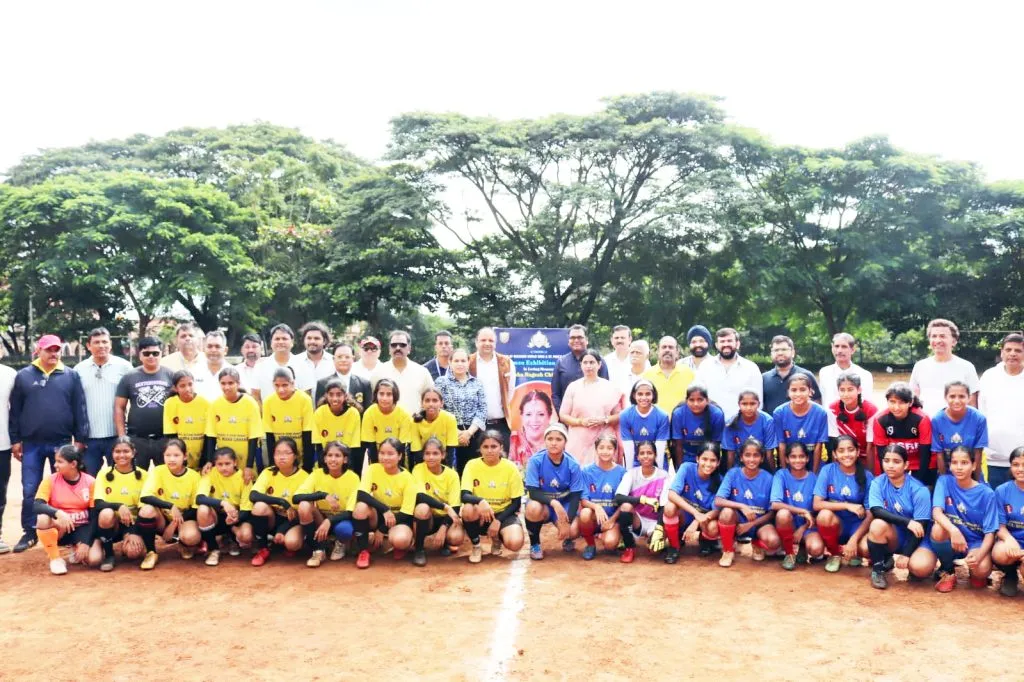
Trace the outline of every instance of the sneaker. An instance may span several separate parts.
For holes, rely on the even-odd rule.
[[[339,561],[345,558],[346,552],[346,547],[344,543],[339,541],[335,541],[332,548],[329,558],[330,561]]]
[[[970,587],[977,589],[985,589],[988,585],[988,579],[971,576],[969,580],[970,580]]]
[[[196,550],[194,547],[190,547],[183,544],[179,544],[180,555],[183,560],[191,560],[195,556]]]
[[[956,578],[955,574],[942,572],[934,588],[941,593],[948,593],[953,591],[956,586]]]
[[[503,547],[500,535],[492,541],[491,546],[491,556],[501,556]]]
[[[723,551],[721,557],[719,561],[719,566],[728,568],[732,566],[734,559],[735,552],[731,552]]]
[[[565,540],[562,544],[562,548],[563,552],[570,553],[575,551],[575,540]]]
[[[766,556],[766,552],[763,546],[758,543],[752,543],[752,557],[753,561],[764,561]]]
[[[886,572],[873,569],[871,573],[870,580],[872,587],[883,590],[887,589],[888,585],[885,573]]]
[[[664,562],[667,564],[673,564],[677,563],[680,554],[678,549],[670,546],[665,549]]]
[[[13,553],[20,553],[25,551],[36,545],[38,540],[34,529],[23,534],[21,538],[16,544],[13,549]]]
[[[140,565],[140,570],[152,570],[157,564],[160,556],[154,551],[146,552],[146,554]]]
[[[236,541],[231,541],[228,545],[228,554],[233,557],[241,556],[241,549],[239,545]]]
[[[115,557],[112,553],[104,556],[100,565],[99,570],[103,572],[109,572],[113,570],[115,566]]]
[[[857,568],[861,567],[864,563],[861,557],[857,556],[849,560],[848,566],[852,568]]]
[[[427,556],[425,550],[418,550],[414,552],[412,561],[413,565],[418,567],[422,567],[426,566],[427,562]]]
[[[370,554],[368,550],[361,550],[357,557],[356,563],[356,567],[360,569],[367,569],[370,565]]]
[[[67,565],[77,565],[81,563],[81,561],[78,557],[76,553],[73,548],[67,559]]]
[[[533,544],[530,548],[530,558],[533,560],[542,560],[544,557],[544,553],[541,544]]]
[[[324,560],[325,556],[325,552],[322,550],[314,550],[311,556],[306,563],[307,567],[314,568],[318,568]]]
[[[1001,595],[1008,597],[1015,597],[1018,593],[1018,582],[1004,579],[999,590]]]
[[[444,557],[450,557],[453,553],[452,549],[448,546],[444,546],[439,550],[439,554]]]
[[[402,550],[395,549],[393,552],[393,557],[395,561],[403,560],[406,554],[406,550]]]
[[[68,570],[65,560],[61,558],[56,558],[49,561],[50,572],[54,575],[62,575],[67,574]]]
[[[620,563],[632,563],[635,558],[635,548],[625,548],[620,556]]]
[[[251,565],[257,567],[263,566],[268,560],[270,556],[270,550],[265,547],[258,550],[258,551],[253,557],[251,561]]]
[[[699,541],[699,556],[705,558],[711,555],[716,549],[716,545],[715,541],[706,539],[701,537]]]
[[[797,565],[808,564],[808,554],[803,544],[801,543],[797,550],[795,560]]]
[[[471,551],[469,559],[470,563],[476,564],[482,562],[482,549],[479,544],[471,545]]]
[[[213,550],[208,552],[207,556],[204,562],[206,566],[217,566],[220,562],[220,557],[221,555],[220,550]]]
[[[587,561],[592,560],[596,557],[597,551],[595,545],[587,545],[584,549],[582,553],[582,558]]]
[[[825,568],[826,572],[832,573],[836,573],[840,571],[842,564],[842,557],[838,555],[834,555],[829,557],[826,563]]]
[[[792,554],[786,554],[783,559],[781,565],[784,570],[791,571],[795,569],[797,562],[796,555]]]
[[[1,540],[0,541],[0,555],[10,553],[12,550],[11,546]]]

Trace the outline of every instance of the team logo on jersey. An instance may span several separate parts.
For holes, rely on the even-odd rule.
[[[951,440],[951,442],[955,444],[959,444],[963,442],[963,439],[959,432],[955,433],[954,433],[950,440]]]
[[[216,494],[215,488],[216,487],[212,486],[210,488],[210,495],[212,496]]]
[[[967,510],[966,506],[963,502],[959,502],[961,503],[957,504],[956,508],[961,514],[965,514]]]
[[[699,489],[694,492],[694,496],[697,500],[701,500],[701,502],[704,498],[704,497],[703,493]]]
[[[371,493],[376,492],[378,488],[377,484],[376,483],[372,483],[371,486]]]
[[[230,495],[229,494],[226,490],[222,492],[221,497],[221,498],[226,500],[229,499]]]
[[[431,489],[431,485],[429,482],[425,482],[424,485],[425,490],[429,492]]]
[[[895,511],[901,513],[902,513],[903,509],[902,505],[899,501],[895,501],[893,505]]]
[[[739,492],[737,488],[732,488],[731,491],[731,496],[735,497],[736,496],[740,493]]]
[[[549,484],[551,488],[557,488],[559,484],[559,483],[556,477],[552,478]]]
[[[690,490],[690,486],[688,483],[683,485],[683,493],[685,494],[689,492]]]
[[[646,427],[641,427],[639,434],[642,436],[648,436],[649,434],[648,429],[647,431]]]
[[[733,437],[734,445],[738,446],[740,444],[741,440],[739,436],[738,435]]]
[[[804,497],[802,493],[803,492],[798,491],[792,496],[794,501],[799,503],[804,501]]]
[[[840,494],[847,497],[852,495],[852,491],[850,487],[845,484],[841,490],[840,489]],[[834,487],[830,485],[830,492],[834,492]]]
[[[703,436],[704,432],[702,428],[698,427],[698,428],[694,430],[694,436]]]
[[[543,477],[538,477],[538,484],[541,488],[542,487],[545,485],[545,481]]]
[[[105,488],[105,494],[109,495],[110,494],[112,493],[112,488],[108,486],[108,487]],[[1009,509],[1006,511],[1010,511]]]
[[[123,487],[120,492],[121,495],[128,495],[129,493],[129,491],[127,487]],[[108,492],[109,494],[109,490],[108,488]]]
[[[190,424],[194,423],[194,419],[193,418],[189,416],[190,417],[186,417],[185,422],[186,424]]]
[[[1008,504],[1007,503],[1004,507],[1006,513],[1009,514],[1013,513],[1013,510],[1012,505]],[[1021,509],[1024,510],[1024,508]]]
[[[215,415],[215,420],[216,422],[220,422],[221,420],[221,416],[218,414]]]
[[[746,490],[744,494],[744,498],[750,500],[754,498],[752,491],[748,489],[749,490]]]
[[[545,349],[550,348],[550,343],[546,335],[539,330],[530,338],[527,348],[543,348]]]
[[[82,491],[82,497],[83,501],[88,501],[90,498],[90,490],[87,488]]]
[[[917,436],[918,434],[918,429],[916,426],[912,426],[914,427],[911,427],[911,433],[913,436]]]
[[[590,483],[592,484],[589,484],[589,489],[591,493],[597,492],[596,491],[597,489],[595,484],[594,483]]]
[[[228,422],[230,424],[237,424],[238,422],[238,418],[234,416],[230,416],[232,417],[229,417]]]
[[[291,416],[285,416],[283,420],[285,424],[286,423],[292,423],[293,419]]]
[[[496,489],[497,487],[496,482],[492,480],[490,481],[489,482],[488,487],[492,489]],[[479,483],[475,483],[476,486]]]
[[[162,496],[164,493],[164,489],[162,488],[158,488],[157,492],[158,496]]]
[[[173,419],[173,423],[176,424],[180,423],[179,422],[179,417],[175,416]]]
[[[790,429],[785,429],[784,432],[784,436],[787,440],[791,438],[792,437],[792,433]]]
[[[806,433],[805,429],[801,428],[800,429],[797,434],[797,438],[801,439],[806,438]]]
[[[387,426],[384,428],[384,432],[387,433],[392,433],[393,431],[393,427],[391,426]]]
[[[613,490],[611,485],[607,483],[606,482],[602,488],[602,492],[605,493],[611,493]]]
[[[171,499],[176,500],[181,499],[181,498],[180,494],[176,491],[171,494]]]
[[[273,495],[274,491],[274,487],[273,486],[269,486],[267,490],[267,495]]]
[[[389,488],[385,488],[384,493],[385,496],[390,498],[394,496],[393,490]]]

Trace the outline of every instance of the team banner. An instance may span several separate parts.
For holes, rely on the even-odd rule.
[[[552,404],[550,383],[558,357],[569,352],[568,330],[563,328],[496,328],[497,352],[511,356],[515,366],[516,376],[516,385],[510,398],[510,424],[512,439],[509,457],[512,461],[522,466],[532,454],[543,447],[543,431],[556,418]]]

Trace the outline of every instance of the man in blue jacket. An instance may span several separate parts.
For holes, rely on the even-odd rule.
[[[9,429],[13,456],[22,463],[22,479],[23,497],[21,513],[23,536],[14,548],[14,552],[22,552],[36,544],[35,516],[32,511],[32,502],[43,476],[51,473],[56,449],[74,440],[77,446],[84,451],[89,434],[89,425],[83,388],[79,375],[61,363],[62,341],[55,335],[43,335],[36,345],[37,360],[17,373],[11,394]],[[51,467],[44,470],[47,460]]]

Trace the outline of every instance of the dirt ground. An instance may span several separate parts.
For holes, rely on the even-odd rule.
[[[938,680],[1019,679],[1011,664],[994,667],[993,632],[1010,630],[1019,620],[1024,599],[1010,601],[991,591],[962,589],[940,596],[929,585],[897,583],[885,593],[870,589],[866,569],[848,569],[830,576],[817,564],[786,574],[773,559],[758,565],[743,557],[729,570],[688,553],[676,567],[641,553],[629,567],[604,554],[589,563],[560,551],[550,528],[545,536],[546,560],[485,558],[481,565],[471,566],[464,555],[449,559],[433,556],[425,570],[381,556],[367,572],[355,569],[351,558],[310,571],[302,559],[276,556],[261,570],[228,556],[217,569],[179,559],[173,548],[164,548],[160,565],[150,574],[123,563],[110,575],[74,566],[65,577],[50,577],[42,549],[0,557],[0,609],[5,621],[0,636],[0,680],[124,680],[343,679],[648,679],[716,677],[727,679],[923,679]],[[16,470],[4,524],[4,539],[17,540],[20,484]]]

